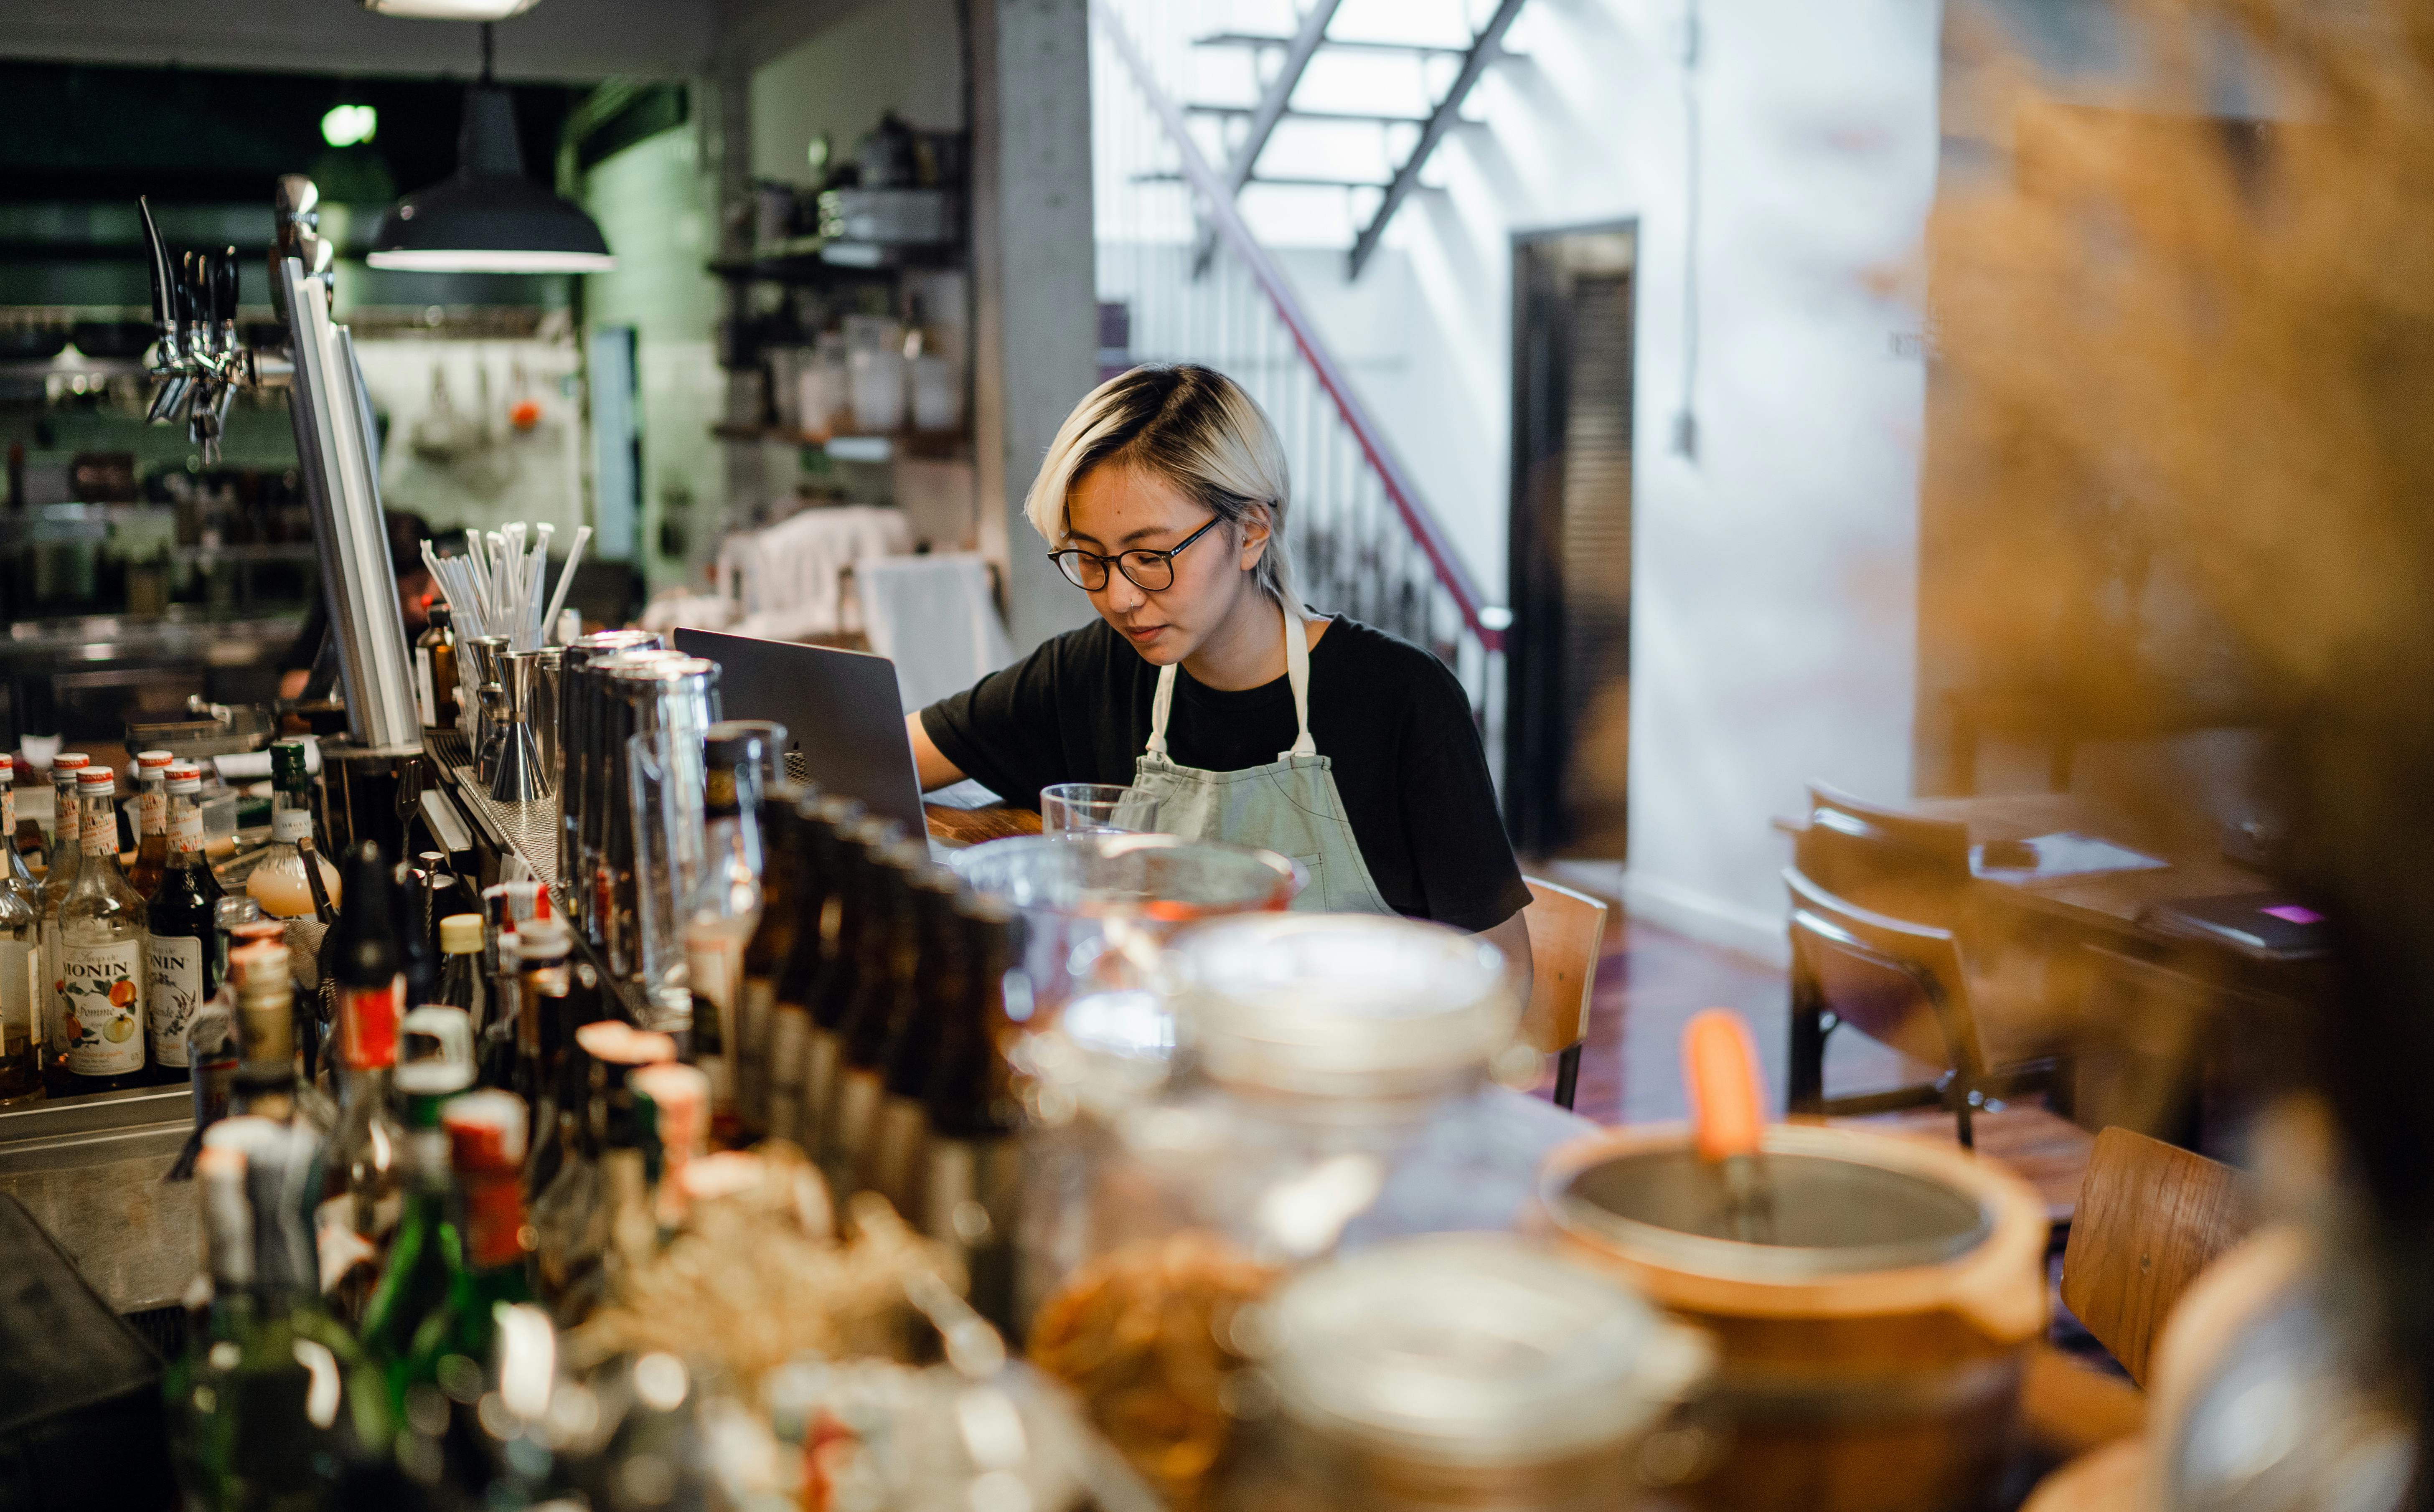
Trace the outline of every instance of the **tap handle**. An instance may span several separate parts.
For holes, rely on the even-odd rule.
[[[233,352],[236,348],[236,328],[240,288],[238,253],[231,245],[212,259],[212,290],[215,336],[222,352]]]
[[[146,265],[153,306],[154,323],[163,340],[174,340],[177,334],[176,320],[177,290],[172,279],[167,254],[146,198],[139,195],[139,208],[146,242],[147,255]],[[163,353],[164,360],[174,354]]]
[[[207,327],[208,290],[197,253],[188,249],[179,255],[177,314],[181,348],[190,354],[199,350],[201,333]]]

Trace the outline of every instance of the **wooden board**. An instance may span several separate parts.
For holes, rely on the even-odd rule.
[[[2141,1386],[2148,1385],[2151,1351],[2166,1317],[2202,1268],[2245,1235],[2254,1221],[2241,1177],[2230,1166],[2116,1127],[2099,1133],[2065,1257],[2061,1292],[2064,1302]]]
[[[925,803],[924,810],[929,835],[951,847],[964,847],[1011,836],[1038,834],[1041,830],[1041,816],[1036,811],[1000,803],[974,809]]]

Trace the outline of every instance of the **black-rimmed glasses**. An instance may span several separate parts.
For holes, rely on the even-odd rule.
[[[1070,547],[1047,553],[1070,581],[1088,593],[1102,591],[1107,586],[1111,563],[1131,584],[1146,592],[1157,592],[1172,587],[1174,578],[1174,558],[1221,521],[1223,517],[1214,517],[1170,550],[1133,550],[1106,556]]]

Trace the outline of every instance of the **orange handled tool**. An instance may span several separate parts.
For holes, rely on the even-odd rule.
[[[1707,1162],[1759,1154],[1766,1120],[1764,1096],[1747,1020],[1728,1009],[1708,1009],[1694,1015],[1684,1031],[1683,1053],[1697,1153]]]

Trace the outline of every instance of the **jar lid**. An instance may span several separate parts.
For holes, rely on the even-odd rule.
[[[1703,1334],[1669,1322],[1620,1283],[1564,1262],[1512,1235],[1454,1234],[1398,1241],[1311,1268],[1289,1281],[1271,1303],[1274,1348],[1268,1362],[1283,1410],[1307,1427],[1403,1458],[1442,1465],[1514,1465],[1623,1445],[1706,1370],[1711,1355]]]
[[[1501,953],[1488,943],[1441,925],[1383,916],[1343,914],[1262,914],[1211,921],[1178,938],[1168,949],[1165,968],[1181,1040],[1192,1047],[1205,1073],[1221,1082],[1299,1096],[1395,1096],[1435,1091],[1477,1073],[1511,1040],[1519,1009],[1505,982]]]

